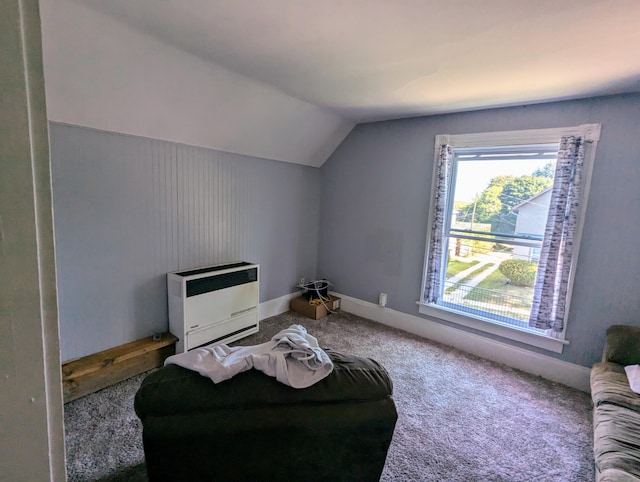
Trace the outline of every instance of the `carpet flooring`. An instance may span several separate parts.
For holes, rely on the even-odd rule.
[[[593,481],[595,476],[592,452],[591,398],[588,394],[347,313],[333,314],[321,320],[312,320],[291,312],[261,321],[260,332],[233,344],[252,345],[267,341],[280,330],[294,324],[301,324],[318,339],[321,346],[376,359],[387,368],[394,383],[394,397],[399,417],[381,480],[386,482],[425,481],[465,481],[519,482],[532,481],[569,482]],[[145,373],[65,405],[65,423],[68,481],[146,481],[140,423],[133,410],[133,399]]]

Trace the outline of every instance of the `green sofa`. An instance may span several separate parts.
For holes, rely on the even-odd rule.
[[[624,366],[640,364],[640,327],[621,325],[613,325],[607,331],[602,361],[594,365],[591,372],[591,392],[593,401],[594,447],[596,478],[597,482],[624,481],[640,481],[640,394],[631,391]]]
[[[332,481],[374,482],[380,480],[398,416],[392,395],[393,385],[389,374],[381,364],[372,359],[331,351],[327,351],[335,367],[330,375],[304,390],[292,388],[257,370],[248,370],[217,384],[193,371],[174,365],[165,366],[146,377],[135,396],[135,410],[143,425],[143,441],[148,477],[150,482],[249,481]]]

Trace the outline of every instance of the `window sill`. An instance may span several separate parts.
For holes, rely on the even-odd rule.
[[[557,353],[562,353],[564,345],[570,343],[566,340],[545,335],[531,332],[491,320],[478,317],[473,317],[465,313],[437,305],[418,302],[420,314],[428,315],[433,318],[443,320],[519,342]]]

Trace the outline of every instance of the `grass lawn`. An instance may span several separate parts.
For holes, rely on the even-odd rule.
[[[446,274],[446,279],[454,276],[460,272],[473,266],[480,262],[477,260],[466,261],[462,261],[455,259],[450,259],[447,265]]]
[[[449,294],[456,290],[460,285],[464,285],[466,281],[467,281],[477,276],[484,271],[496,265],[493,263],[488,263],[477,269],[473,271],[463,278],[457,281],[456,283],[445,290],[445,294]]]
[[[498,270],[496,270],[476,286],[465,298],[467,300],[484,302],[513,308],[526,309],[530,309],[533,291],[532,287],[517,286],[512,284],[506,284],[507,278]]]

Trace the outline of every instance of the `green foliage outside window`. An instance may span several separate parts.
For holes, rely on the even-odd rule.
[[[456,210],[459,214],[459,221],[478,223],[486,223],[491,225],[491,231],[509,234],[514,234],[517,215],[512,208],[539,193],[552,186],[554,165],[550,163],[542,168],[537,170],[531,175],[517,176],[499,176],[492,178],[487,187],[477,197],[472,203],[457,203]]]
[[[503,275],[509,279],[510,283],[520,286],[532,287],[535,285],[535,281],[537,268],[537,263],[518,259],[510,259],[502,262],[499,266],[499,270]]]

